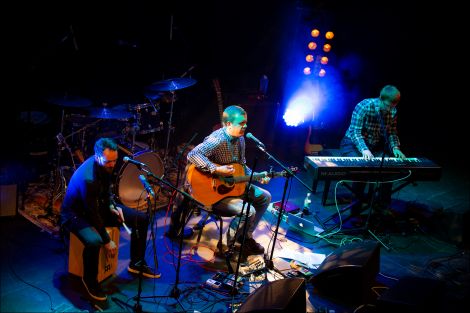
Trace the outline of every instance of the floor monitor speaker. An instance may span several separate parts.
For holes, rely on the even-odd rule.
[[[348,244],[340,247],[327,256],[318,268],[311,280],[315,288],[321,293],[327,296],[331,296],[344,299],[348,302],[361,303],[367,299],[371,293],[371,288],[379,271],[380,265],[380,246],[378,242],[372,241],[364,241]]]
[[[302,278],[287,278],[270,282],[262,286],[248,296],[246,300],[239,308],[237,312],[263,313],[272,312],[306,312],[306,293],[305,280]]]

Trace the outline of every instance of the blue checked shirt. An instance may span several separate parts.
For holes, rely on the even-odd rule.
[[[351,122],[346,134],[361,152],[368,149],[370,150],[378,144],[383,137],[379,116],[380,108],[379,110],[380,98],[371,98],[369,99],[365,99],[357,104],[352,114]],[[395,147],[399,147],[400,145],[399,139],[397,133],[397,110],[394,106],[388,113],[382,115],[382,119],[385,126],[389,144],[391,151]]]
[[[197,168],[212,173],[216,170],[217,165],[215,164],[224,165],[234,163],[238,163],[244,166],[245,170],[245,175],[251,175],[251,170],[246,166],[245,151],[245,141],[244,137],[231,137],[226,131],[225,126],[213,132],[205,138],[203,142],[198,145],[188,153],[187,157],[188,161],[196,165]]]

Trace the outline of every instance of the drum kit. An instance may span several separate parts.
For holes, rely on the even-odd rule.
[[[57,172],[63,173],[63,167],[76,169],[85,159],[93,154],[93,145],[98,138],[107,137],[115,139],[118,144],[119,153],[123,154],[148,165],[150,169],[155,175],[162,176],[166,173],[170,136],[173,129],[172,123],[173,107],[176,98],[175,91],[192,86],[197,82],[193,79],[180,77],[156,82],[147,87],[144,95],[148,102],[136,104],[123,104],[110,107],[105,103],[99,108],[92,108],[89,100],[77,97],[51,97],[48,102],[61,107],[62,113],[60,133],[56,137],[58,143]],[[138,178],[140,173],[137,167],[125,162],[120,162],[115,166],[119,166],[115,192],[123,204],[132,208],[140,208],[146,205],[146,195],[145,190]],[[167,100],[170,104],[169,116],[167,126],[162,120],[160,114],[160,103]],[[156,136],[166,130],[166,142],[162,160]],[[82,110],[83,114],[75,114],[65,115],[65,108]],[[66,160],[71,160],[71,167],[64,166],[65,160],[60,157],[64,151],[69,155]],[[60,193],[65,193],[65,185],[64,187]],[[62,176],[60,181],[65,180]],[[59,195],[55,195],[54,200]]]

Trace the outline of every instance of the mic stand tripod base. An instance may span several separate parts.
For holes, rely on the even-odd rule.
[[[271,270],[275,269],[274,268],[274,264],[273,260],[269,259],[270,258],[265,257],[265,264],[266,268],[267,268]]]
[[[178,299],[180,295],[181,292],[180,291],[177,286],[174,286],[171,291],[170,294],[170,296],[176,299]]]

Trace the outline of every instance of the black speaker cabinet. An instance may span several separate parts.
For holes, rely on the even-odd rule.
[[[245,302],[240,306],[237,312],[249,312],[253,313],[276,312],[306,312],[306,293],[305,280],[302,278],[287,278],[270,282],[262,286],[247,297]]]
[[[326,296],[330,296],[345,300],[346,302],[359,303],[368,300],[371,293],[370,291],[380,267],[380,247],[378,242],[372,241],[363,241],[342,246],[328,255],[318,268],[311,280],[316,290],[320,293]]]

